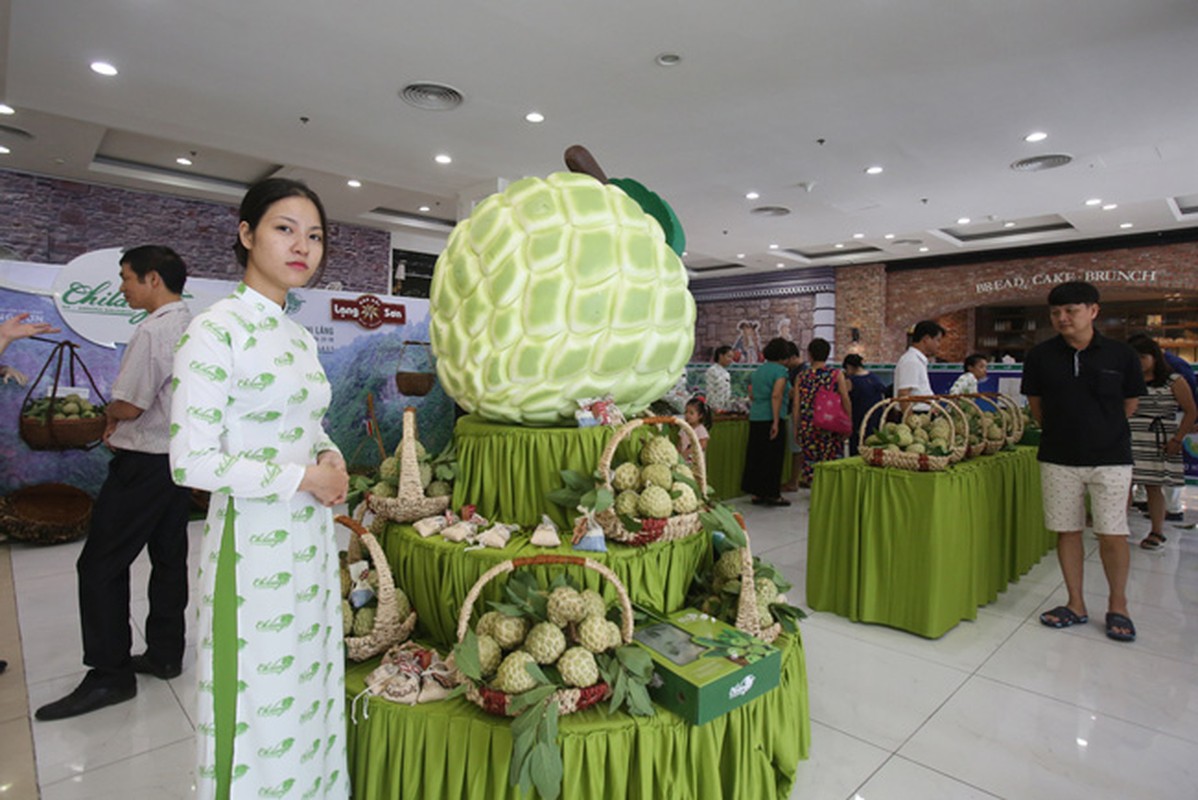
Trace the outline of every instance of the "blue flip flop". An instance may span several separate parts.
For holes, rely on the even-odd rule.
[[[1055,608],[1045,612],[1040,615],[1040,620],[1043,625],[1058,629],[1069,627],[1088,622],[1088,616],[1077,614],[1066,606],[1059,606]],[[1056,619],[1049,619],[1051,617]]]
[[[1131,620],[1125,615],[1109,611],[1106,615],[1106,635],[1113,640],[1125,642],[1131,642],[1135,641],[1136,635],[1135,627]],[[1116,628],[1123,629],[1128,632],[1121,632],[1116,630]]]

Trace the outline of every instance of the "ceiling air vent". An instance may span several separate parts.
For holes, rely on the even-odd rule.
[[[463,95],[455,89],[446,85],[428,82],[420,82],[407,85],[400,90],[399,96],[408,104],[421,109],[438,111],[455,109],[463,102]]]
[[[787,207],[766,205],[751,209],[750,213],[757,216],[772,217],[780,217],[788,215],[792,212]]]
[[[1072,156],[1065,154],[1047,154],[1021,159],[1011,163],[1010,168],[1015,171],[1040,171],[1062,167],[1073,161]]]

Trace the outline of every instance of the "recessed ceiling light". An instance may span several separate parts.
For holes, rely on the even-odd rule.
[[[837,243],[833,245],[835,249],[843,249],[845,245],[842,243]]]
[[[184,157],[176,157],[176,163],[182,166],[190,166],[194,163],[190,158]]]
[[[746,199],[754,200],[760,197],[759,193],[754,191],[750,191],[745,194]]]
[[[738,260],[743,259],[746,257],[746,253],[739,253],[735,255]]]
[[[886,233],[883,238],[887,240],[891,240],[895,238],[895,234],[891,233]]]
[[[971,223],[971,218],[967,217],[962,217],[957,219],[957,225],[967,225]]]
[[[1107,211],[1117,209],[1118,205],[1114,203],[1110,203],[1102,206],[1102,210]]]
[[[682,59],[680,55],[672,53],[661,53],[655,58],[655,62],[660,66],[669,67],[677,65]]]
[[[684,258],[688,256],[689,255],[688,251],[684,250],[681,254],[680,258],[681,257]]]
[[[435,161],[440,164],[446,165],[452,163],[452,157],[446,154],[439,154],[435,156]]]
[[[351,188],[360,188],[362,185],[361,181],[357,179],[347,179],[347,185]]]
[[[15,111],[10,105],[0,103],[0,115],[11,115],[15,113]]]
[[[1120,228],[1123,229],[1127,229],[1133,227],[1133,223],[1127,222],[1125,222],[1120,224]]]
[[[1003,224],[1004,229],[1005,228],[1011,228],[1016,226],[1016,223],[1012,221],[1008,221]]]
[[[853,239],[863,239],[865,235],[862,233],[854,233],[852,236]]]
[[[432,209],[430,207],[426,205],[421,205],[418,210],[421,212],[428,212]]]
[[[7,154],[9,154],[11,151],[8,147],[1,145],[0,146],[0,155]]]
[[[99,61],[91,63],[90,68],[98,74],[108,77],[116,76],[118,74],[118,70],[110,63]]]
[[[533,123],[539,123],[544,121],[545,119],[544,115],[539,112],[533,111],[528,113],[525,117],[526,121]]]
[[[773,250],[779,248],[779,245],[774,243],[769,244],[769,249]]]
[[[1099,198],[1090,198],[1085,201],[1085,206],[1096,206],[1101,204],[1102,200]]]
[[[782,268],[785,266],[784,262],[778,262],[776,265],[777,268]]]
[[[882,166],[874,165],[865,169],[865,173],[870,175],[874,175],[881,174],[884,170]]]
[[[1028,134],[1024,137],[1024,141],[1031,143],[1043,141],[1048,138],[1047,132],[1037,131]]]
[[[919,252],[928,252],[929,248],[925,246],[919,248]]]

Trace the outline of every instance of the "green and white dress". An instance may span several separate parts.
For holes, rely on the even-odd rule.
[[[266,297],[240,283],[234,293],[195,318],[180,342],[175,356],[170,456],[176,483],[213,492],[199,566],[198,739],[197,796],[201,798],[346,798],[350,791],[346,767],[344,680],[338,565],[331,512],[299,487],[305,470],[322,451],[336,449],[321,427],[332,394],[311,335]]]

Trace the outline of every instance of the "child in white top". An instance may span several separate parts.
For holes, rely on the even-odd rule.
[[[712,425],[712,414],[703,396],[699,395],[691,398],[686,404],[683,419],[694,429],[699,448],[705,452],[709,440],[708,427]],[[680,453],[685,460],[693,463],[691,451],[692,444],[688,436],[684,433],[680,439]]]

